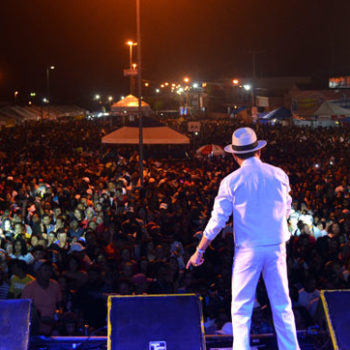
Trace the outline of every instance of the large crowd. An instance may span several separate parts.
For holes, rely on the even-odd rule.
[[[106,147],[101,145],[101,137],[112,129],[111,121],[91,121],[83,120],[63,123],[44,122],[0,130],[0,249],[0,298],[32,298],[32,333],[50,335],[80,335],[90,331],[98,332],[106,326],[107,297],[110,293],[122,295],[143,294],[197,293],[201,295],[207,333],[226,332],[230,319],[230,292],[234,239],[231,219],[205,254],[205,263],[199,268],[186,270],[185,265],[194,250],[209,217],[220,180],[238,167],[230,155],[194,157],[196,145],[212,143],[223,145],[229,143],[233,129],[241,125],[239,122],[202,120],[199,135],[191,135],[191,145],[184,149],[179,146],[159,146],[145,147],[144,173],[144,185],[140,187],[140,173],[138,150],[131,146]],[[288,269],[291,295],[298,329],[305,329],[317,322],[317,306],[321,289],[341,289],[350,287],[350,178],[350,130],[346,128],[317,128],[255,125],[259,139],[268,140],[268,146],[263,150],[262,159],[285,170],[290,178],[294,208],[288,222],[292,236],[288,244]],[[266,333],[273,331],[270,310],[262,279],[258,285],[252,327],[253,333]],[[185,131],[186,124],[173,123],[173,127]]]

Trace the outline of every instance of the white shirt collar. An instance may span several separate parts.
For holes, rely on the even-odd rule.
[[[263,162],[258,157],[252,156],[254,157],[251,157],[247,159],[245,159],[241,165],[241,167],[244,167],[250,165],[257,164]]]

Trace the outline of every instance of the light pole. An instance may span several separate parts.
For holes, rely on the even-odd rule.
[[[138,103],[139,125],[139,149],[140,157],[139,155],[140,161],[140,184],[142,188],[143,186],[143,130],[142,107],[141,103],[142,91],[142,67],[141,62],[142,64],[141,55],[141,33],[140,10],[140,0],[136,0],[136,11],[137,43],[138,43],[137,50],[137,55],[138,77]]]
[[[14,103],[16,106],[17,98],[19,93],[20,92],[16,90],[15,92],[14,90]]]
[[[51,101],[50,96],[50,71],[55,69],[55,66],[52,65],[46,68],[47,91],[47,117],[49,117],[49,105]]]
[[[125,43],[129,46],[129,68],[130,70],[134,69],[133,66],[133,47],[138,45],[137,43],[130,40]],[[134,75],[130,74],[130,94],[132,94],[134,89],[134,83],[133,85],[134,79],[133,81],[133,76]]]
[[[129,46],[129,67],[131,70],[133,62],[132,56],[133,58],[133,54],[132,52],[133,46],[137,46],[137,43],[130,40],[125,43]]]
[[[186,84],[189,84],[191,80],[190,78],[186,76],[186,77],[183,78],[183,80],[186,85],[184,91],[185,89],[185,111],[184,111],[186,116],[189,115],[189,110],[188,112],[189,106],[189,86]]]

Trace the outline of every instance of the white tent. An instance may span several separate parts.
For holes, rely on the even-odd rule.
[[[111,106],[111,111],[112,113],[121,114],[128,114],[132,113],[134,114],[138,112],[138,108],[139,104],[138,98],[130,94],[126,96],[126,97],[115,103]],[[144,101],[141,101],[141,106],[143,113],[147,115],[151,110],[150,105]]]
[[[314,113],[314,115],[321,117],[341,116],[350,116],[350,109],[346,109],[339,106],[329,101],[324,101],[320,106]]]
[[[188,137],[150,118],[144,117],[143,120],[143,144],[189,144],[190,142]],[[109,144],[139,144],[139,131],[138,120],[129,125],[116,130],[102,138],[102,143]]]

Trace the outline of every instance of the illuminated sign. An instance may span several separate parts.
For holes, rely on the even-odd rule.
[[[329,88],[350,88],[350,76],[343,76],[339,77],[333,77],[329,78]]]

